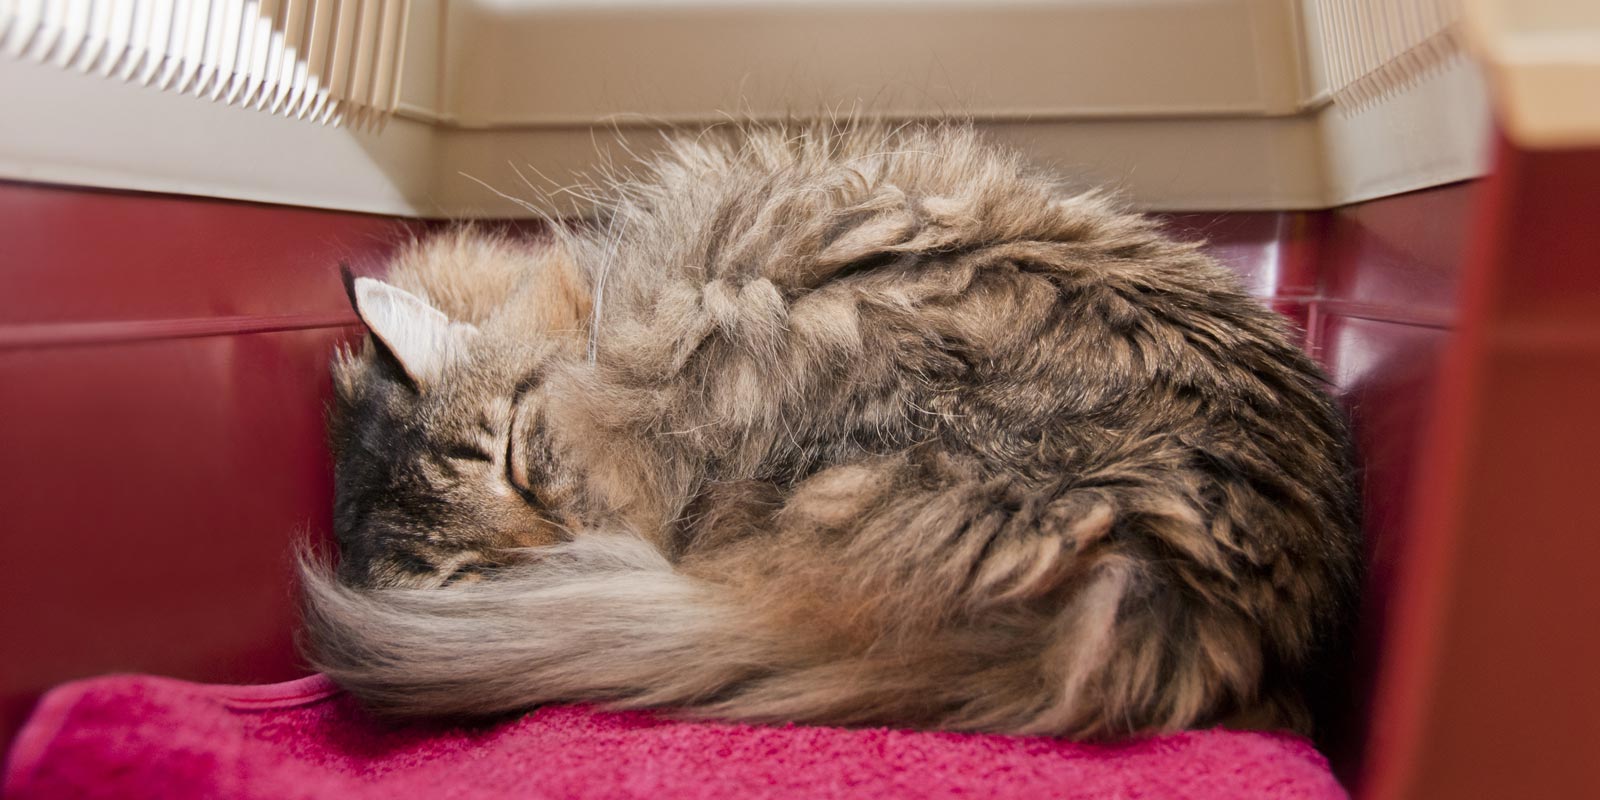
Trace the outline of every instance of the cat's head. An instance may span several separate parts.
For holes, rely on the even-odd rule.
[[[534,397],[554,347],[535,336],[509,337],[451,318],[422,296],[371,278],[346,278],[351,300],[370,333],[360,351],[341,351],[333,366],[336,400],[329,425],[335,461],[335,534],[340,548],[340,579],[359,586],[434,586],[473,577],[510,561],[518,548],[550,544],[565,539],[571,521],[566,501],[571,484],[540,434],[542,411]]]

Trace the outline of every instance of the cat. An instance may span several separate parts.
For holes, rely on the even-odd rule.
[[[1309,730],[1312,701],[1343,654],[1359,576],[1359,523],[1350,438],[1318,368],[1296,345],[1288,323],[1245,293],[1227,268],[1099,193],[1075,193],[964,125],[905,127],[749,127],[676,140],[635,179],[604,187],[605,216],[593,226],[555,226],[543,242],[460,228],[407,247],[382,280],[350,281],[351,300],[370,333],[361,349],[337,354],[330,438],[335,452],[337,568],[302,558],[308,650],[315,665],[377,712],[395,717],[496,715],[557,701],[594,701],[739,721],[901,726],[1099,739],[1217,724]]]

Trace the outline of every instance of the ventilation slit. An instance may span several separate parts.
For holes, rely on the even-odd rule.
[[[0,0],[0,54],[167,90],[275,114],[361,128],[380,128],[393,114],[399,102],[400,75],[410,0]]]
[[[1461,53],[1458,0],[1312,0],[1320,29],[1324,67],[1334,102],[1350,112],[1367,108],[1413,85],[1444,66]]]

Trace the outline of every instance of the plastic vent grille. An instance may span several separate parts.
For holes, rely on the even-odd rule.
[[[6,55],[277,114],[329,124],[375,129],[388,120],[398,103],[400,73],[410,0],[0,0],[0,51]]]
[[[1311,0],[1321,33],[1324,65],[1335,103],[1352,111],[1367,107],[1409,87],[1461,53],[1459,28],[1460,8],[1459,0]]]

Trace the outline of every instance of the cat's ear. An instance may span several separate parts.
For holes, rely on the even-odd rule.
[[[437,380],[447,366],[461,356],[468,340],[477,334],[477,329],[470,324],[451,321],[445,314],[414,294],[374,279],[362,277],[347,281],[347,287],[356,312],[369,329],[378,345],[387,351],[416,386],[422,388]]]

